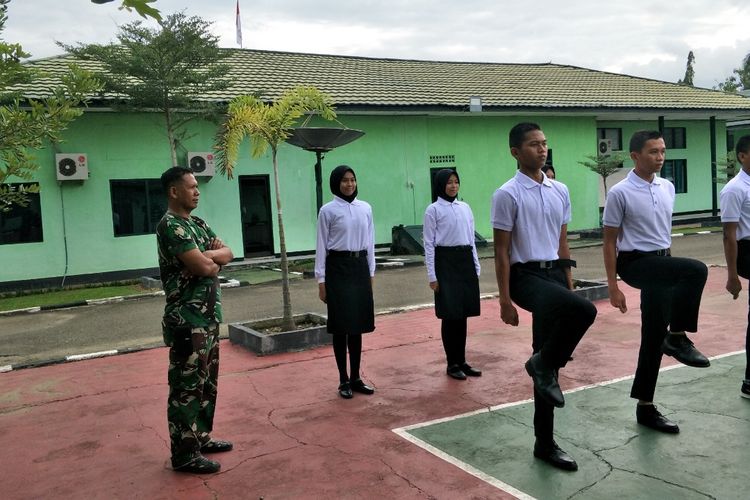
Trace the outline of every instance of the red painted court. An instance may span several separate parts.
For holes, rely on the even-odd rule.
[[[376,317],[377,331],[364,337],[363,377],[376,387],[376,395],[344,400],[337,396],[337,374],[330,346],[297,353],[259,357],[223,341],[219,395],[214,436],[234,441],[234,451],[213,456],[222,463],[222,472],[205,477],[174,473],[169,467],[169,447],[166,420],[167,348],[0,374],[0,464],[3,498],[145,498],[352,499],[399,498],[510,498],[510,494],[395,434],[393,429],[531,398],[532,385],[522,366],[530,354],[530,317],[523,312],[519,328],[502,325],[496,300],[485,300],[481,317],[469,319],[468,362],[484,371],[484,377],[460,382],[446,377],[438,322],[431,309]],[[605,301],[597,302],[599,316],[560,377],[564,391],[633,374],[639,341],[638,292],[623,285],[631,310],[624,316]],[[747,308],[746,290],[736,302],[724,291],[725,269],[711,268],[702,306],[701,332],[692,339],[708,357],[743,350]],[[512,464],[540,469],[536,482],[549,482],[550,491],[563,491],[565,482],[584,477],[594,468],[581,461],[581,471],[571,474],[545,469],[531,458],[532,431],[511,436],[490,430],[468,445],[508,459],[507,453],[515,453],[506,469],[511,476]],[[634,422],[635,403],[623,392],[613,391],[599,413],[613,412],[611,433],[639,432]],[[558,412],[558,431],[586,425],[573,403]],[[687,461],[704,460],[707,465],[728,449],[718,445],[695,456],[682,449],[674,455]],[[681,399],[692,399],[690,382],[657,389],[656,402],[681,390]],[[739,400],[740,369],[720,390],[726,401]],[[726,475],[746,476],[747,454],[728,465],[722,469]],[[678,418],[685,442],[700,440],[706,429],[692,428]],[[675,444],[643,431],[640,439],[665,447],[658,453],[670,453]],[[741,419],[750,420],[750,400],[735,408]],[[710,374],[712,369],[686,369],[695,381]],[[721,405],[722,397],[694,394],[709,404]],[[662,492],[648,485],[659,478],[643,478],[645,491]],[[632,419],[622,418],[622,406],[632,407]],[[714,491],[716,498],[731,498],[732,491]],[[521,439],[522,447],[507,448],[507,442]],[[750,440],[748,433],[732,437],[742,443]],[[586,391],[568,395],[571,401]],[[675,364],[670,357],[662,365]]]

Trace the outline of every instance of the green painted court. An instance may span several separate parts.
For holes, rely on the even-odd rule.
[[[579,471],[571,473],[557,470],[534,458],[531,453],[533,445],[533,403],[529,400],[506,404],[479,411],[396,429],[399,435],[456,466],[504,491],[520,498],[540,498],[610,499],[614,498],[701,499],[706,498],[731,499],[748,498],[746,487],[750,457],[750,400],[740,398],[739,388],[744,372],[745,355],[742,351],[712,358],[712,366],[704,370],[673,365],[661,372],[655,402],[664,414],[680,425],[681,433],[676,435],[662,434],[638,425],[634,413],[635,405],[629,394],[632,376],[583,387],[565,393],[566,407],[556,412],[556,438],[560,446],[578,461]]]

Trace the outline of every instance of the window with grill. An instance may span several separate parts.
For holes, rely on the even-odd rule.
[[[622,128],[597,128],[597,135],[598,139],[608,139],[611,143],[611,147],[613,151],[622,151]]]
[[[156,227],[167,208],[167,202],[159,179],[138,179],[134,180],[110,180],[113,224],[113,232],[116,237],[149,234],[155,233]]]
[[[17,204],[10,205],[7,211],[0,211],[0,245],[42,242],[43,238],[42,215],[40,201],[40,193],[26,193],[28,205],[24,207]],[[5,185],[10,191],[20,191],[33,187],[38,188],[38,183],[10,183]]]
[[[667,149],[686,149],[686,127],[665,127],[662,133],[665,143]]]
[[[689,192],[688,191],[687,168],[686,159],[674,159],[672,160],[666,160],[663,165],[660,173],[661,177],[668,179],[674,184],[676,194]]]

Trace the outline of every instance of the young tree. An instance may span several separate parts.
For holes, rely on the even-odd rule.
[[[251,140],[251,157],[256,158],[262,156],[270,147],[272,156],[281,260],[283,309],[282,328],[286,330],[294,330],[295,326],[293,318],[289,287],[288,263],[284,230],[277,158],[278,148],[290,136],[290,130],[304,114],[316,113],[326,120],[333,120],[336,116],[331,97],[314,87],[297,86],[286,92],[274,102],[268,104],[253,96],[240,96],[231,101],[228,108],[228,114],[216,137],[217,164],[220,172],[231,179],[239,153],[239,148],[245,137],[249,136]]]
[[[590,170],[596,173],[602,178],[604,190],[604,194],[605,200],[608,192],[607,178],[621,168],[624,161],[627,157],[624,153],[615,153],[607,155],[598,154],[596,155],[585,155],[586,160],[577,162]]]
[[[717,171],[717,176],[713,179],[715,184],[725,184],[735,176],[739,171],[741,167],[738,164],[735,151],[730,151],[721,159],[717,159],[716,163]]]
[[[221,109],[218,105],[200,100],[208,93],[227,88],[229,67],[221,61],[230,55],[218,48],[218,38],[209,32],[211,23],[197,17],[188,17],[183,13],[177,13],[168,16],[160,22],[160,29],[146,28],[140,20],[121,26],[117,35],[118,44],[100,45],[96,44],[72,46],[60,44],[65,50],[82,59],[98,61],[103,67],[100,77],[104,82],[106,91],[124,98],[114,106],[122,111],[141,111],[158,110],[163,114],[172,163],[178,165],[177,148],[187,138],[186,125],[196,118],[211,119],[218,116]]]
[[[73,64],[69,68],[70,72],[62,78],[61,84],[54,88],[49,89],[50,97],[43,99],[24,99],[16,86],[29,83],[42,76],[20,62],[30,55],[25,53],[20,44],[4,42],[0,37],[0,211],[8,211],[14,203],[25,207],[28,203],[27,193],[39,191],[37,187],[16,187],[7,182],[12,177],[30,181],[39,166],[29,149],[40,149],[48,142],[60,142],[62,133],[72,121],[83,113],[82,105],[86,104],[88,96],[97,92],[101,86],[91,73],[82,70]],[[8,0],[0,0],[0,36],[5,26]]]
[[[741,67],[733,69],[733,74],[726,78],[724,82],[719,83],[715,88],[728,92],[736,93],[741,90],[750,90],[750,52],[743,58]]]
[[[693,80],[694,78],[694,65],[695,59],[692,49],[687,56],[686,70],[683,79],[678,80],[678,84],[689,86],[694,86]]]

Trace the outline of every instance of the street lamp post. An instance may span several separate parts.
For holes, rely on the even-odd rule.
[[[316,153],[315,173],[317,213],[319,212],[322,205],[322,159],[325,153],[341,146],[345,145],[358,139],[364,135],[363,131],[355,129],[326,127],[299,127],[291,130],[291,135],[285,140],[290,144]]]

